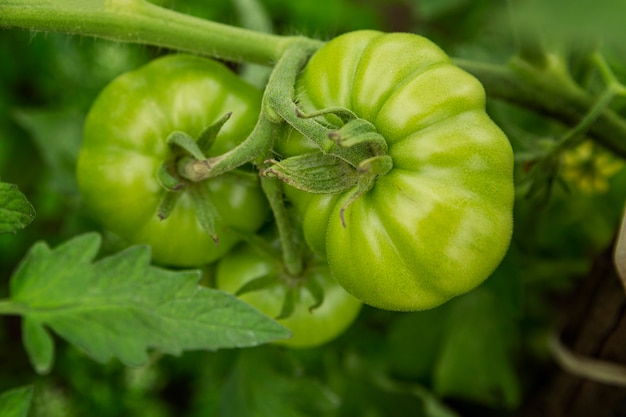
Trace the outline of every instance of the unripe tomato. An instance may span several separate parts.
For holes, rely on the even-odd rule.
[[[216,287],[231,293],[235,293],[255,279],[269,277],[274,280],[274,285],[254,291],[244,293],[238,297],[271,317],[278,317],[281,313],[287,291],[294,291],[294,308],[291,315],[277,321],[292,331],[293,337],[275,343],[297,348],[305,348],[319,346],[339,336],[354,322],[360,311],[362,304],[334,281],[326,264],[322,262],[311,262],[305,269],[301,276],[293,277],[284,271],[278,258],[257,251],[247,244],[233,250],[218,262],[216,270]],[[313,280],[323,291],[323,302],[319,307],[311,308],[317,301],[306,287],[306,280]]]
[[[85,205],[107,228],[134,244],[150,244],[154,259],[160,263],[178,266],[195,266],[211,262],[225,254],[239,239],[229,229],[253,233],[266,219],[267,211],[265,198],[256,180],[242,181],[230,175],[224,175],[184,188],[168,218],[160,221],[157,211],[166,191],[159,181],[157,174],[162,163],[172,158],[172,150],[166,141],[171,132],[180,131],[194,138],[230,111],[232,116],[221,129],[209,155],[222,154],[244,140],[254,127],[260,110],[261,92],[242,80],[220,63],[189,55],[168,55],[112,81],[98,96],[88,114],[84,129],[84,139],[78,162],[77,172],[79,188]],[[193,187],[202,187],[217,212],[216,229],[219,244],[203,229],[197,215],[198,208],[188,192]]]
[[[485,95],[482,85],[472,76],[455,65],[440,48],[421,36],[401,33],[385,34],[373,31],[358,31],[336,37],[315,53],[297,80],[297,101],[306,113],[337,107],[349,109],[359,117],[371,122],[386,142],[393,165],[391,170],[376,178],[374,187],[349,204],[354,190],[333,194],[313,194],[287,186],[286,195],[301,214],[305,238],[310,247],[328,260],[333,277],[349,292],[367,304],[385,309],[408,311],[432,308],[477,286],[491,274],[506,253],[512,235],[512,212],[514,195],[512,150],[507,138],[485,112]],[[292,131],[278,145],[278,152],[286,157],[319,150],[307,139]]]

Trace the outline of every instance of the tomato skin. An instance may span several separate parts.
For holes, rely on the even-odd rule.
[[[390,172],[377,178],[373,188],[349,205],[345,213],[345,228],[340,215],[350,196],[349,192],[337,194],[311,194],[286,186],[286,195],[301,214],[305,238],[312,250],[327,258],[333,276],[350,293],[367,304],[384,309],[410,311],[432,308],[477,286],[491,274],[507,251],[512,233],[512,212],[514,196],[512,149],[506,137],[485,112],[485,94],[482,86],[474,77],[455,66],[441,49],[425,38],[411,34],[385,34],[373,31],[356,31],[335,38],[315,53],[298,79],[298,101],[306,112],[334,107],[344,107],[372,123],[387,142],[394,167]],[[282,156],[292,156],[317,149],[296,133],[292,131],[277,147]]]
[[[78,185],[85,205],[106,227],[132,244],[150,244],[155,262],[176,266],[196,266],[211,262],[222,256],[237,243],[238,239],[227,231],[229,227],[244,231],[256,231],[266,219],[267,211],[265,198],[258,184],[239,182],[225,175],[202,182],[219,215],[216,228],[219,241],[218,246],[197,221],[195,205],[187,191],[183,191],[169,217],[161,222],[156,213],[165,191],[158,181],[157,172],[162,163],[172,156],[165,139],[175,130],[184,132],[194,138],[228,112],[233,114],[223,127],[210,151],[210,155],[221,154],[237,145],[252,131],[259,114],[261,92],[244,82],[222,65],[214,61],[187,55],[168,55],[113,80],[98,96],[88,114],[84,128],[84,137],[77,168]]]
[[[328,342],[343,333],[356,319],[363,304],[340,287],[332,277],[326,263],[319,263],[307,268],[303,275],[308,279],[316,280],[324,289],[324,301],[320,306],[310,311],[309,309],[315,302],[310,293],[301,286],[297,289],[298,299],[292,315],[283,319],[277,321],[292,331],[294,337],[274,343],[294,348],[306,348],[315,347]],[[216,288],[235,294],[246,283],[269,274],[277,277],[281,272],[281,264],[277,259],[256,251],[248,245],[236,248],[218,262],[215,274]],[[286,284],[280,284],[262,290],[244,293],[238,297],[271,317],[279,316],[285,298]]]

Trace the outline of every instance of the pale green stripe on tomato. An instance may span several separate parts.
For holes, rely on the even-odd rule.
[[[450,64],[450,59],[445,53],[426,38],[420,37],[405,33],[391,33],[389,34],[381,34],[372,40],[362,52],[354,79],[352,90],[352,108],[360,117],[373,121],[389,97],[396,91],[403,90],[407,82],[431,70],[434,66]]]
[[[444,120],[457,114],[472,109],[484,109],[485,99],[483,87],[476,79],[456,66],[446,65],[436,67],[414,77],[404,84],[402,88],[394,91],[380,109],[374,123],[378,130],[387,140],[391,144],[415,132],[441,120]]]
[[[316,109],[339,106],[352,108],[352,87],[361,54],[371,40],[380,36],[380,32],[372,31],[362,31],[362,36],[357,39],[340,37],[333,40],[332,47],[325,47],[316,52],[307,65],[301,78],[298,90],[306,98],[299,98],[299,102],[310,102]],[[316,68],[312,73],[308,68]]]

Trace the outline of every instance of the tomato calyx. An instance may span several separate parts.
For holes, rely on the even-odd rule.
[[[216,245],[220,243],[216,230],[216,220],[218,215],[205,186],[199,181],[184,175],[187,166],[207,159],[206,155],[215,142],[216,137],[225,123],[230,117],[232,113],[228,113],[215,123],[207,128],[195,139],[185,132],[175,131],[168,136],[167,142],[171,150],[171,157],[162,163],[157,174],[159,182],[165,191],[157,210],[158,217],[162,220],[166,220],[174,209],[179,198],[184,190],[188,192],[196,207],[197,218],[205,231],[210,235]]]
[[[292,315],[301,298],[301,291],[307,291],[312,297],[314,302],[307,308],[311,312],[320,307],[324,300],[324,291],[322,286],[317,280],[313,278],[313,270],[314,266],[305,269],[301,274],[295,275],[289,273],[283,268],[277,264],[275,269],[260,277],[249,281],[236,291],[235,295],[240,296],[247,293],[266,290],[281,286],[284,290],[284,297],[280,312],[274,319],[279,320],[286,319]]]
[[[340,212],[341,221],[345,228],[344,214],[349,205],[373,188],[378,177],[384,175],[393,168],[393,160],[387,153],[388,147],[385,138],[379,134],[372,123],[357,116],[347,108],[331,108],[307,114],[299,110],[296,112],[297,118],[309,126],[301,131],[316,133],[307,136],[319,146],[321,150],[291,157],[281,160],[268,160],[269,167],[261,171],[262,175],[276,178],[293,187],[314,194],[331,194],[342,193],[353,190]],[[337,127],[328,122],[328,118],[316,119],[324,116],[333,116],[340,121],[341,126]]]
[[[266,163],[271,163],[270,167],[262,171],[262,175],[272,178],[278,178],[285,183],[294,187],[311,193],[322,194],[344,192],[357,185],[359,180],[358,171],[348,163],[334,156],[320,152],[314,152],[281,160],[267,160]]]

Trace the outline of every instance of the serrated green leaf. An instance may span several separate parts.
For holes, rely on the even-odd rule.
[[[26,417],[29,411],[33,394],[33,387],[31,386],[18,388],[3,392],[0,396],[0,416],[5,417]]]
[[[114,357],[129,365],[141,365],[147,361],[147,350],[153,348],[166,353],[178,354],[185,350],[198,349],[208,350],[251,346],[290,336],[289,332],[277,323],[229,294],[198,286],[200,276],[198,271],[172,271],[151,266],[149,248],[141,246],[133,247],[112,256],[93,262],[101,242],[98,234],[86,234],[73,239],[51,250],[44,242],[35,244],[12,277],[10,287],[12,303],[20,306],[23,316],[48,327],[71,343],[80,347],[96,360],[104,362]],[[40,358],[31,356],[33,363],[43,363]],[[45,356],[43,350],[37,355]]]
[[[0,182],[0,233],[14,233],[19,230],[24,228],[31,223],[35,216],[35,211],[33,207],[27,199],[18,189],[16,185]]]
[[[39,374],[46,374],[51,370],[54,357],[54,343],[52,337],[43,325],[38,321],[28,316],[24,318],[22,328],[22,336],[24,345],[33,366]]]

